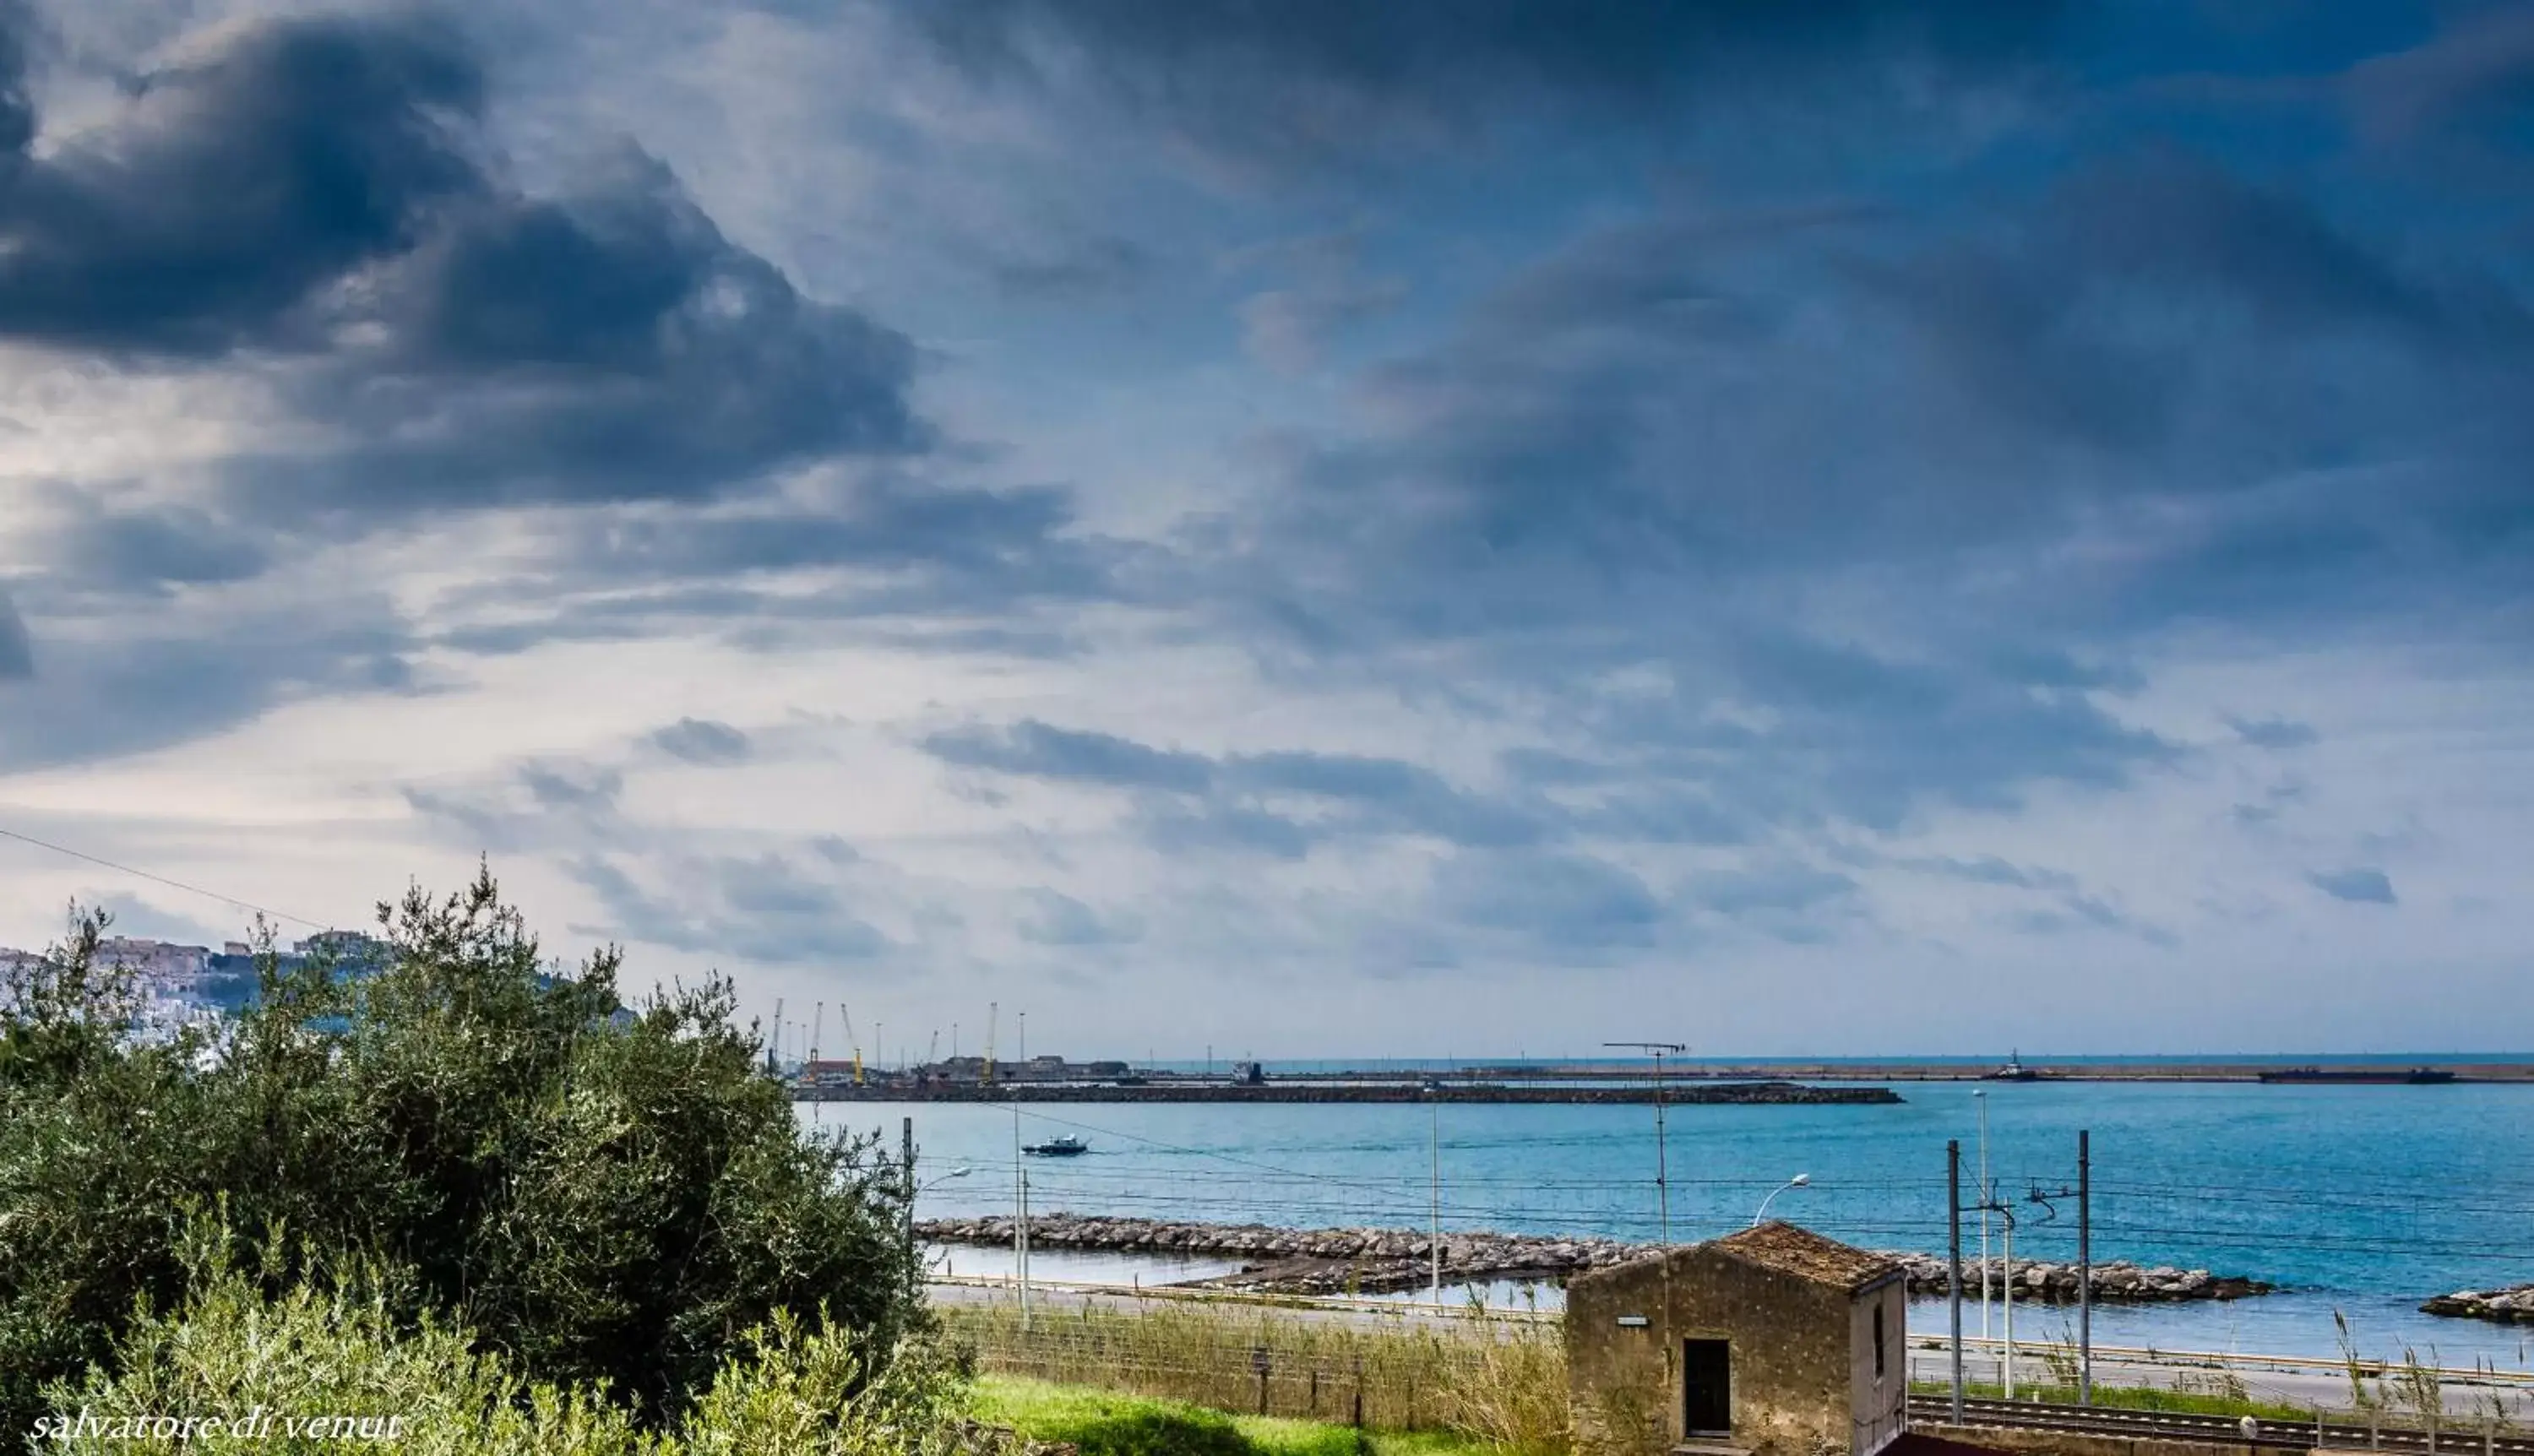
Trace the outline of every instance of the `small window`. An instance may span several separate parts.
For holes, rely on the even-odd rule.
[[[1886,1370],[1886,1337],[1884,1307],[1879,1302],[1872,1311],[1873,1366],[1875,1379],[1879,1382],[1884,1379]]]

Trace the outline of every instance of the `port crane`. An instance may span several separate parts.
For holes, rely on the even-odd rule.
[[[823,1033],[823,1000],[815,1002],[814,1028],[805,1063],[805,1078],[814,1085],[818,1074],[816,1069]]]
[[[981,1084],[993,1084],[995,1069],[996,1032],[998,1016],[998,1003],[990,1001],[989,1025],[982,1067]]]
[[[779,1073],[780,1043],[783,1025],[782,1015],[784,1002],[782,998],[778,998],[774,1012],[774,1033],[766,1042],[766,1065],[769,1075]]]
[[[843,1032],[854,1062],[854,1085],[859,1086],[864,1085],[864,1067],[862,1052],[858,1039],[855,1035],[847,1004],[840,1001],[839,1008]]]

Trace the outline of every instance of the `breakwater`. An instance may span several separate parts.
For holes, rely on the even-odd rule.
[[[1186,1286],[1299,1295],[1393,1292],[1423,1287],[1432,1276],[1434,1243],[1421,1231],[1381,1228],[1297,1230],[1254,1224],[1231,1225],[1057,1213],[1032,1217],[1028,1231],[1032,1246],[1116,1252],[1239,1258],[1245,1266],[1238,1273],[1186,1282]],[[1440,1238],[1440,1275],[1451,1283],[1513,1279],[1557,1279],[1645,1257],[1654,1246],[1609,1239],[1454,1232]],[[2194,1269],[2116,1261],[2091,1267],[2093,1299],[2105,1303],[2146,1304],[2237,1299],[2270,1292],[2271,1284]],[[2046,1304],[2075,1304],[2080,1272],[2074,1264],[1991,1259],[1993,1288],[2013,1280],[2018,1299]],[[936,1243],[1007,1246],[1014,1239],[1013,1219],[1001,1216],[919,1222],[918,1237]],[[1911,1253],[1889,1254],[1904,1268],[1912,1294],[1942,1296],[1948,1288],[1948,1266],[1942,1257]],[[1979,1260],[1964,1262],[1965,1292],[1977,1292]]]
[[[1077,1083],[1012,1083],[988,1085],[960,1082],[803,1088],[793,1095],[803,1102],[1097,1103],[1311,1104],[1649,1105],[1659,1100],[1670,1105],[1889,1105],[1903,1100],[1889,1088],[1856,1086],[1823,1087],[1787,1082],[1715,1083],[1659,1087],[1516,1086],[1470,1082],[1426,1089],[1411,1083],[1340,1085],[1270,1081],[1265,1083],[1185,1082],[1131,1085]]]
[[[2449,1317],[2472,1318],[2504,1323],[2534,1323],[2534,1283],[2485,1291],[2462,1291],[2431,1299],[2420,1305],[2422,1312]]]

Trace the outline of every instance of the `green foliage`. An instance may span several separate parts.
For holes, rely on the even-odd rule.
[[[1010,1445],[963,1421],[961,1368],[936,1343],[919,1336],[875,1363],[872,1342],[830,1323],[815,1329],[786,1313],[748,1333],[718,1362],[709,1386],[672,1428],[645,1431],[602,1387],[523,1379],[469,1331],[437,1315],[403,1318],[414,1275],[366,1259],[302,1265],[302,1275],[276,1297],[264,1288],[282,1262],[272,1244],[256,1269],[242,1265],[224,1222],[199,1217],[191,1223],[179,1253],[191,1293],[182,1310],[166,1316],[141,1310],[120,1343],[112,1365],[46,1393],[51,1413],[99,1419],[176,1413],[277,1417],[263,1431],[134,1442],[101,1436],[42,1444],[66,1451],[315,1453],[343,1450],[344,1440],[296,1434],[281,1422],[314,1414],[398,1423],[395,1449],[432,1456],[988,1456]]]
[[[101,916],[81,918],[64,947],[7,984],[0,1004],[0,1429],[24,1429],[36,1411],[36,1387],[103,1359],[140,1304],[173,1308],[186,1295],[177,1207],[223,1198],[238,1229],[295,1234],[264,1277],[269,1294],[311,1272],[311,1258],[355,1255],[403,1271],[393,1311],[409,1327],[434,1310],[455,1315],[525,1379],[605,1385],[653,1426],[699,1396],[743,1335],[777,1319],[828,1320],[887,1350],[921,1323],[897,1232],[895,1172],[875,1138],[811,1137],[797,1126],[784,1089],[761,1074],[754,1037],[735,1026],[728,983],[671,988],[622,1011],[612,951],[566,979],[546,975],[533,940],[487,874],[446,900],[415,891],[379,911],[389,954],[374,974],[352,976],[321,959],[290,968],[267,954],[262,1002],[211,1036],[143,1047],[126,1036],[135,1000],[129,977],[98,960]]]
[[[978,1380],[975,1409],[982,1419],[1010,1426],[1029,1439],[1076,1444],[1082,1456],[1471,1456],[1499,1449],[1470,1437],[1448,1432],[1361,1432],[1334,1423],[1230,1415],[1183,1402],[1119,1394],[1113,1391],[1001,1376],[987,1376]]]

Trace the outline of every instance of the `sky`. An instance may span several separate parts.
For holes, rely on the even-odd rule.
[[[2031,0],[598,0],[423,9],[230,0],[0,0],[0,944],[40,945],[90,903],[135,934],[216,943],[264,908],[288,940],[489,866],[558,958],[621,943],[631,986],[729,974],[749,1014],[848,1006],[868,1055],[978,1050],[993,1003],[1004,1049],[1090,1057],[1560,1056],[1648,1037],[1714,1054],[2498,1050],[2534,1047],[2534,10],[2518,4],[2198,0],[2111,7]]]

